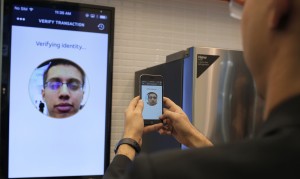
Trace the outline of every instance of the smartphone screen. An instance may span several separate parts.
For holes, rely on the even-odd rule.
[[[144,107],[142,115],[143,115],[144,120],[144,124],[147,125],[153,124],[161,122],[160,118],[158,117],[162,115],[163,101],[163,77],[160,75],[152,75],[144,74],[140,76],[140,96],[144,103]]]
[[[114,10],[107,7],[49,1],[34,1],[12,0],[10,5],[11,21],[10,61],[9,72],[9,89],[8,94],[9,106],[8,165],[8,178],[60,177],[77,176],[100,176],[104,173],[109,147],[108,136],[110,131],[107,124],[110,119],[109,107],[111,99],[111,76],[112,34]]]

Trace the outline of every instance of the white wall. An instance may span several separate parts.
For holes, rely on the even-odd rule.
[[[113,149],[114,145],[122,136],[124,115],[123,113],[129,102],[133,97],[134,89],[134,72],[141,69],[159,64],[164,63],[166,55],[180,51],[192,46],[201,47],[212,47],[242,50],[241,43],[239,22],[229,16],[228,3],[217,0],[70,0],[68,1],[108,6],[115,7],[116,18],[115,23],[114,57],[113,76],[112,128],[111,141],[111,160],[114,156]]]

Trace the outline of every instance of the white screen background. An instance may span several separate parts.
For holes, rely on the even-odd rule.
[[[144,107],[142,115],[145,120],[150,119],[159,119],[159,116],[162,115],[162,86],[158,86],[142,85],[142,99],[144,103]],[[148,99],[148,95],[146,95],[150,92],[153,92],[157,94],[157,104],[153,106],[151,106],[147,104]]]
[[[12,33],[10,96],[9,146],[9,178],[28,177],[59,176],[100,175],[104,173],[105,125],[106,103],[107,52],[108,45],[108,34],[103,34],[50,29],[12,26]],[[90,87],[89,96],[84,108],[74,115],[68,118],[62,119],[51,118],[44,115],[36,109],[31,101],[28,87],[31,75],[35,68],[43,62],[53,58],[65,58],[73,61],[83,68],[89,81]],[[40,47],[36,45],[36,41],[43,42],[48,42],[75,44],[81,45],[86,49],[82,50],[67,48],[59,48]]]

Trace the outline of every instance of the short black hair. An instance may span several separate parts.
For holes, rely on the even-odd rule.
[[[73,61],[61,58],[53,58],[55,59],[51,59],[46,61],[40,65],[39,66],[38,68],[42,67],[46,65],[49,65],[45,71],[44,70],[43,79],[43,85],[45,88],[48,72],[53,66],[62,65],[69,65],[73,66],[79,70],[82,76],[82,86],[84,86],[85,82],[85,73],[81,67],[75,63]]]
[[[157,98],[157,94],[154,92],[150,92],[146,95],[148,95],[148,99],[150,94],[155,94]]]

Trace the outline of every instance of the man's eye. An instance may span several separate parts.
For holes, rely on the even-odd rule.
[[[56,89],[60,88],[61,84],[60,82],[51,82],[50,81],[49,86],[51,89]]]
[[[77,82],[70,82],[72,83],[68,83],[68,85],[69,89],[74,90],[76,90],[80,88],[80,84]]]

